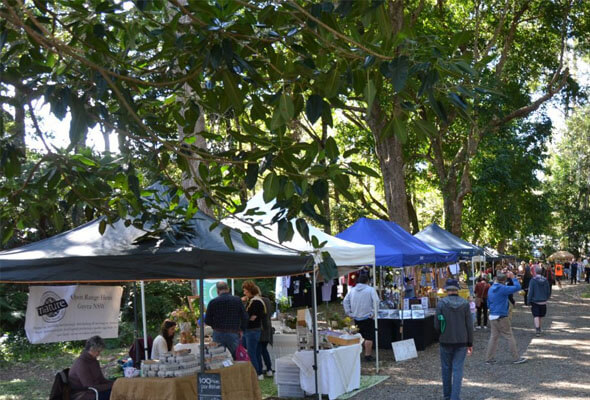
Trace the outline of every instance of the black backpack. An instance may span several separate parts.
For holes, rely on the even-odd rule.
[[[63,370],[56,373],[53,385],[50,393],[49,400],[70,400],[71,396],[71,391],[70,389],[68,376],[69,374],[69,367]]]

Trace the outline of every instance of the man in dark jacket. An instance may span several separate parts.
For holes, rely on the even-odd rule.
[[[439,338],[444,400],[459,400],[463,373],[464,360],[467,354],[471,355],[473,350],[473,322],[469,302],[458,296],[459,284],[454,278],[446,281],[445,289],[448,295],[438,302],[435,320],[435,328],[441,333]]]
[[[546,303],[551,294],[551,287],[549,281],[544,277],[540,273],[541,268],[537,266],[536,275],[529,283],[529,301],[534,319],[534,323],[536,330],[536,336],[541,336],[541,319],[546,315],[547,309]]]
[[[229,293],[229,287],[225,281],[219,281],[216,285],[218,296],[209,302],[205,316],[205,323],[213,328],[213,341],[226,347],[231,353],[235,359],[235,352],[239,344],[242,333],[246,330],[248,319],[248,315],[240,298]]]

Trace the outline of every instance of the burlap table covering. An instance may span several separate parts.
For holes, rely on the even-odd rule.
[[[110,400],[197,400],[196,375],[176,378],[123,378],[117,379],[112,389]],[[237,362],[233,366],[221,369],[206,371],[210,373],[220,373],[222,386],[222,400],[261,400],[261,394],[256,373],[250,362]]]

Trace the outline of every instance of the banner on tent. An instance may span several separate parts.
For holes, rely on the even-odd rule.
[[[94,335],[98,335],[104,338],[116,338],[118,334],[118,325],[121,299],[123,288],[116,286],[75,286],[30,286],[26,315],[25,328],[28,340],[33,344],[80,340],[85,340]]]

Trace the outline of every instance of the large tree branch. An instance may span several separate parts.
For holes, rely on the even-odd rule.
[[[554,87],[550,87],[547,92],[542,96],[532,103],[528,105],[515,110],[506,116],[498,120],[492,121],[491,128],[496,128],[501,126],[514,119],[525,117],[531,113],[535,111],[545,102],[551,98],[564,87],[567,82],[569,75],[569,70],[567,67],[563,72],[560,82]]]
[[[503,48],[501,54],[500,59],[496,67],[496,77],[500,78],[501,75],[510,50],[512,46],[518,25],[521,23],[521,18],[524,13],[529,7],[529,1],[524,1],[520,9],[514,14],[508,33],[505,39]]]
[[[481,54],[482,58],[483,57],[487,56],[490,51],[496,44],[497,40],[504,25],[505,20],[507,15],[510,8],[509,1],[505,0],[504,6],[502,10],[501,15],[493,35],[488,42],[487,45]]]

